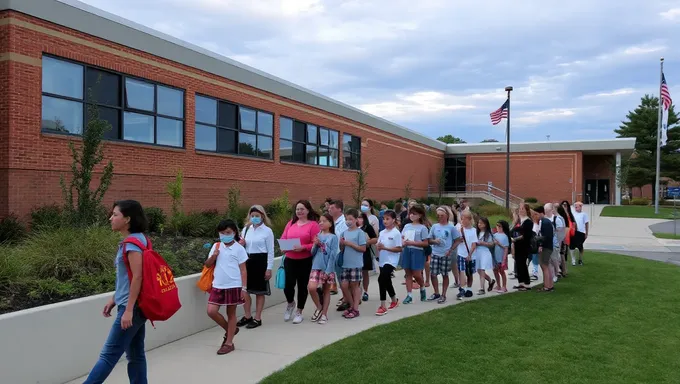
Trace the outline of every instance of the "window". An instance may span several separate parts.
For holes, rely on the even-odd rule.
[[[344,158],[343,168],[347,169],[356,170],[361,170],[361,140],[359,137],[347,134],[343,134],[343,160]]]
[[[293,162],[330,167],[338,167],[338,158],[339,154],[338,147],[338,132],[311,124],[305,123],[285,117],[280,117],[280,157],[281,161]]]
[[[113,72],[44,55],[42,62],[42,130],[52,132],[80,135],[95,116],[108,123],[109,129],[104,134],[105,139],[132,141],[176,147],[184,147],[184,91],[144,80],[134,78]]]
[[[228,102],[197,95],[196,100],[196,149],[200,150],[257,157],[268,159],[273,159],[272,143],[273,139],[273,114],[241,106]]]
[[[447,172],[446,185],[446,192],[464,192],[466,189],[466,155],[459,156],[449,157],[445,158],[445,168]]]

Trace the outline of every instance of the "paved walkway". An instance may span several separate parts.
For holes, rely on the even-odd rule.
[[[216,327],[147,352],[149,383],[184,383],[228,381],[238,383],[256,383],[276,371],[320,348],[375,326],[451,305],[459,305],[464,302],[455,300],[456,289],[449,289],[449,301],[443,305],[415,300],[413,304],[400,306],[381,318],[374,315],[379,303],[377,276],[372,276],[369,290],[370,300],[360,306],[361,317],[351,320],[343,319],[334,308],[339,296],[331,296],[332,303],[329,312],[329,321],[325,326],[309,322],[313,307],[312,301],[308,299],[305,321],[298,325],[283,322],[285,303],[265,309],[263,313],[263,326],[254,330],[242,329],[235,339],[236,351],[224,356],[216,356],[224,331]],[[107,383],[118,384],[128,383],[125,359],[115,368]],[[398,270],[393,281],[400,300],[405,296],[405,288],[402,284],[403,272]],[[498,296],[495,292],[481,296],[476,295],[467,301]],[[474,286],[475,292],[479,287],[476,274]],[[70,383],[83,383],[83,377]],[[510,287],[517,280],[509,280]],[[195,316],[207,316],[202,312]],[[146,332],[154,332],[149,327]]]

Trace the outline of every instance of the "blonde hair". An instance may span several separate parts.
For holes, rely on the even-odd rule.
[[[246,217],[244,221],[244,228],[245,228],[251,225],[250,218],[252,212],[256,212],[260,213],[263,217],[262,223],[269,227],[271,227],[271,222],[263,206],[259,205],[254,205],[249,208],[249,209]]]
[[[443,211],[447,216],[447,220],[449,223],[453,223],[454,214],[450,207],[444,205],[437,208],[436,209],[437,213],[439,211]]]
[[[470,223],[474,228],[474,217],[471,211],[469,210],[464,210],[461,214],[461,219],[465,217],[469,217],[470,219]],[[462,223],[462,220],[461,221]]]

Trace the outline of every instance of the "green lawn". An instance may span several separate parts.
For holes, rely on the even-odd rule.
[[[677,383],[680,369],[680,294],[679,268],[673,265],[616,255],[588,252],[585,267],[570,267],[570,277],[556,284],[556,291],[552,293],[529,292],[505,295],[448,307],[373,328],[323,348],[265,379],[263,383],[448,383],[452,382],[471,383]]]
[[[653,206],[608,206],[603,208],[601,216],[616,217],[643,218],[673,219],[673,208],[665,207],[659,207],[659,213],[657,216]]]
[[[654,233],[654,236],[658,238],[663,239],[680,240],[680,234],[677,235],[669,233]]]

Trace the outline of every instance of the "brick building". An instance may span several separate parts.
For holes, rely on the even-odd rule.
[[[61,201],[60,175],[67,175],[71,160],[67,144],[71,140],[77,144],[93,106],[113,128],[106,133],[105,158],[114,162],[114,180],[106,196],[106,203],[122,198],[136,198],[147,206],[169,207],[170,201],[164,190],[179,168],[184,172],[185,210],[225,208],[228,188],[238,185],[247,203],[265,203],[288,189],[292,199],[309,198],[318,203],[327,196],[350,199],[352,184],[360,167],[368,167],[368,195],[376,199],[391,199],[401,196],[410,178],[413,197],[434,192],[442,165],[465,154],[464,178],[450,176],[448,184],[458,189],[462,184],[488,183],[504,186],[504,164],[493,145],[450,146],[208,51],[73,0],[0,0],[0,139],[0,218],[12,212],[22,217],[36,207]],[[608,141],[577,145],[513,144],[513,167],[528,167],[527,171],[512,173],[513,194],[538,196],[567,195],[582,188],[584,164],[600,164],[592,177],[611,180],[610,168],[589,153],[607,155],[631,148],[630,142]],[[554,170],[552,182],[529,194],[534,176]]]

